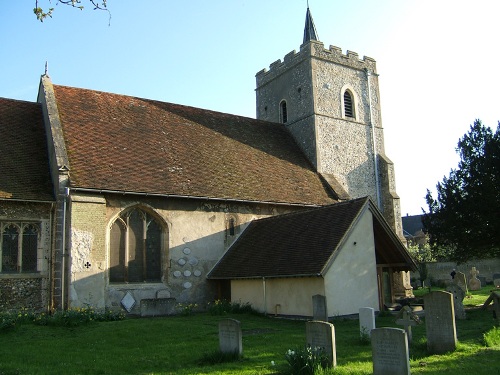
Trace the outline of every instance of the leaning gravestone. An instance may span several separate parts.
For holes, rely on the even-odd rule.
[[[372,330],[371,339],[373,363],[373,375],[409,375],[410,373],[409,353],[407,337],[404,330],[396,328],[377,328]]]
[[[329,359],[329,365],[336,368],[336,354],[335,333],[333,324],[327,322],[317,321],[307,321],[306,324],[306,341],[307,345],[314,349],[319,348],[324,351],[324,353]]]
[[[477,267],[472,267],[470,274],[471,276],[469,280],[469,289],[472,290],[477,290],[481,289],[481,282],[478,278],[479,272],[476,268]]]
[[[462,272],[456,272],[455,279],[454,277],[455,284],[461,287],[464,291],[466,293],[468,292],[467,287],[467,280],[465,274]]]
[[[323,295],[318,295],[320,294],[316,295],[312,295],[313,310],[313,320],[316,321],[321,321],[328,322],[328,316],[327,312],[326,297]]]
[[[432,354],[440,354],[456,350],[457,339],[453,303],[453,294],[441,291],[437,291],[424,295],[424,302],[425,318],[427,341],[427,349]]]
[[[240,323],[238,320],[230,319],[224,319],[219,322],[219,347],[221,352],[226,353],[235,353],[242,354],[242,333]]]
[[[466,319],[466,314],[465,309],[463,303],[463,301],[465,297],[465,293],[462,288],[457,285],[451,285],[447,286],[446,291],[452,294],[453,296],[453,301],[455,317],[457,319],[463,320]]]
[[[360,335],[362,338],[365,334],[369,337],[371,336],[371,332],[375,327],[375,320],[374,309],[369,307],[361,307],[363,308],[359,308],[359,319],[360,331]]]

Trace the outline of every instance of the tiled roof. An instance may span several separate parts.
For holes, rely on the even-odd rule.
[[[307,209],[292,213],[253,221],[248,226],[208,275],[212,279],[258,278],[269,277],[319,276],[323,271],[329,260],[337,249],[343,238],[368,201],[368,197],[316,208]]]
[[[70,165],[70,181],[71,187],[154,194],[304,204],[329,204],[335,201],[319,175],[301,152],[283,125],[196,108],[127,96],[54,85],[54,89]]]
[[[53,190],[49,168],[47,147],[41,107],[36,103],[0,98],[0,143],[1,147],[0,158],[0,199],[54,201]]]

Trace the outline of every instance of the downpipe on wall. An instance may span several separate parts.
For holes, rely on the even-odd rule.
[[[369,125],[371,129],[373,159],[374,165],[375,178],[376,190],[376,201],[378,209],[382,211],[380,188],[379,176],[377,155],[376,146],[376,139],[374,125],[372,119],[373,115],[372,114],[372,101],[371,92],[370,77],[372,74],[367,67],[365,69],[366,76],[367,82],[368,91],[369,121]]]

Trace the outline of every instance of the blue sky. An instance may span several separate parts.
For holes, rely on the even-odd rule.
[[[48,72],[54,83],[172,102],[251,117],[255,117],[255,74],[289,52],[301,46],[307,0],[141,0],[107,0],[112,18],[108,27],[108,13],[93,10],[84,0],[85,10],[81,11],[61,5],[55,6],[53,17],[40,24],[33,14],[34,0],[3,1],[0,17],[0,97],[35,101],[40,77],[48,60]],[[320,39],[326,47],[332,45],[377,59],[379,78],[386,153],[395,164],[397,191],[401,199],[402,213],[419,214],[425,205],[426,189],[432,189],[457,164],[456,143],[477,117],[493,128],[500,119],[500,75],[497,67],[500,60],[498,19],[500,4],[497,0],[377,0],[308,0]],[[41,6],[50,7],[48,0],[40,0]]]

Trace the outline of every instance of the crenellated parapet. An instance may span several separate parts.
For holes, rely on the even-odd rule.
[[[376,73],[376,61],[372,58],[365,56],[360,60],[358,53],[348,50],[344,55],[341,48],[334,46],[330,46],[329,49],[324,48],[324,44],[319,41],[311,41],[302,45],[298,53],[294,50],[285,55],[283,61],[279,59],[269,65],[269,70],[265,68],[260,71],[256,74],[257,88],[274,79],[285,71],[311,57],[359,70],[364,70],[368,69],[371,73]]]

